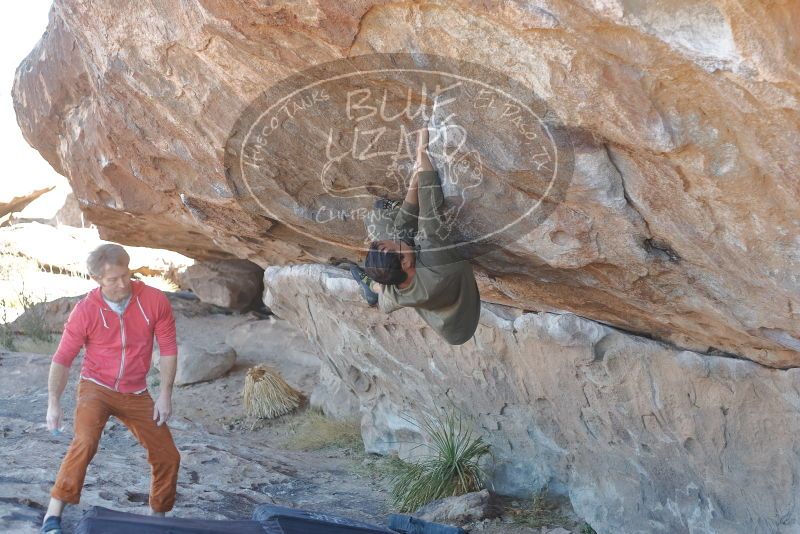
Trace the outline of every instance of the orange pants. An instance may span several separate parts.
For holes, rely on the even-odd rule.
[[[79,381],[74,427],[74,436],[58,473],[51,496],[67,503],[78,504],[87,468],[97,450],[103,429],[109,417],[113,415],[123,423],[146,449],[152,476],[149,501],[150,507],[156,512],[166,512],[172,509],[175,498],[180,456],[166,423],[158,426],[153,419],[154,403],[148,391],[138,394],[120,393],[96,384],[88,380]]]

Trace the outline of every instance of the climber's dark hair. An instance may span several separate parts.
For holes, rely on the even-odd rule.
[[[404,282],[408,275],[403,271],[401,264],[401,255],[393,251],[379,251],[377,242],[371,242],[365,263],[365,271],[368,277],[378,283],[385,285],[397,285]]]

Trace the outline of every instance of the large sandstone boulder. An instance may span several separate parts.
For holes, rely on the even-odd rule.
[[[451,403],[473,417],[477,428],[493,448],[494,463],[488,463],[495,491],[527,497],[544,487],[569,496],[577,513],[600,533],[790,533],[800,528],[797,439],[800,428],[800,370],[773,370],[741,359],[703,355],[634,335],[567,313],[515,313],[485,304],[475,339],[456,347],[447,345],[409,308],[386,316],[362,302],[359,290],[346,271],[328,266],[269,267],[265,272],[265,301],[277,314],[303,329],[319,349],[321,359],[357,398],[363,413],[362,433],[367,451],[413,456],[422,435],[409,421]]]
[[[545,485],[569,495],[575,507],[599,532],[792,532],[798,530],[797,375],[800,358],[800,226],[798,135],[800,131],[800,53],[795,40],[800,14],[793,2],[579,0],[406,3],[312,1],[299,3],[215,2],[55,1],[44,38],[18,68],[12,93],[17,119],[25,137],[72,186],[81,209],[106,240],[171,249],[201,260],[242,258],[264,267],[297,262],[335,262],[361,258],[365,235],[360,216],[375,195],[402,196],[409,161],[367,151],[384,132],[410,131],[424,122],[398,110],[411,100],[423,102],[438,121],[428,89],[457,75],[469,82],[453,104],[462,154],[447,160],[449,141],[433,141],[434,162],[443,179],[456,235],[485,234],[485,250],[470,250],[484,301],[516,309],[485,305],[476,341],[457,348],[446,346],[408,309],[386,318],[364,306],[347,274],[318,267],[270,268],[266,273],[268,306],[307,332],[321,350],[326,384],[315,392],[317,405],[363,410],[362,429],[369,451],[408,454],[420,432],[402,416],[453,400],[475,415],[496,450],[495,481],[499,490],[525,496]],[[542,207],[513,238],[487,231],[531,206]],[[534,129],[509,105],[509,95],[526,94]],[[381,106],[358,91],[381,88],[387,107],[373,117],[362,114]],[[472,82],[489,72],[500,107]],[[324,82],[324,87],[292,100],[297,84]],[[558,162],[559,188],[538,180]]]
[[[514,127],[528,135],[509,108],[501,114],[508,124],[484,120],[480,90],[459,100],[455,109],[469,145],[461,170],[481,171],[493,188],[474,195],[446,175],[450,198],[464,198],[463,224],[500,221],[539,201],[549,212],[533,230],[474,260],[486,300],[530,310],[568,312],[704,353],[740,356],[777,368],[800,364],[799,227],[797,139],[800,128],[800,57],[795,39],[800,14],[793,3],[582,0],[403,3],[317,1],[268,5],[255,2],[56,2],[44,38],[18,68],[12,93],[18,121],[27,140],[69,181],[84,212],[105,238],[129,244],[170,248],[200,259],[244,257],[262,265],[359,257],[364,231],[349,215],[371,202],[366,197],[345,210],[320,192],[320,162],[325,160],[326,139],[346,148],[355,117],[312,110],[326,102],[349,103],[349,84],[334,84],[281,108],[279,140],[248,155],[261,172],[258,183],[244,182],[231,158],[238,138],[249,134],[246,112],[281,88],[280,80],[315,80],[348,64],[326,64],[347,57],[361,73],[378,52],[396,54],[379,59],[421,69],[438,62],[430,53],[493,69],[505,89],[521,88],[547,110],[542,124],[562,124],[560,154],[569,154],[566,189],[554,198],[527,174],[534,152],[513,144]],[[403,188],[383,160],[355,157],[322,179],[322,185],[340,191],[361,187],[367,196],[388,191],[401,195]],[[403,102],[409,84],[397,77],[372,84],[386,90],[391,115]],[[392,130],[412,123],[400,115]],[[458,62],[461,75],[477,70]],[[320,64],[311,77],[305,69]]]
[[[26,323],[40,322],[46,330],[52,333],[62,333],[67,319],[75,306],[86,294],[76,296],[62,297],[47,301],[37,303],[17,318],[9,327],[14,331],[24,333]],[[199,301],[189,293],[179,293],[167,292],[166,295],[170,302],[174,316],[190,318],[194,317],[214,314],[220,311],[217,307]],[[89,282],[89,289],[94,289],[97,283]]]
[[[360,414],[360,405],[355,389],[359,389],[364,394],[370,386],[369,381],[362,379],[360,371],[354,367],[350,367],[345,371],[349,376],[345,379],[335,374],[334,368],[329,365],[320,365],[317,383],[309,399],[310,406],[320,410],[328,417],[336,419],[350,419]]]

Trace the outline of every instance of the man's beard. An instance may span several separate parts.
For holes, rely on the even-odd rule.
[[[112,298],[108,296],[106,296],[107,299],[112,302],[116,304],[121,304],[130,297],[131,292],[129,290],[122,296],[118,298]]]

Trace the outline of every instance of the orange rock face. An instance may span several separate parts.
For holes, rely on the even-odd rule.
[[[441,2],[437,4],[352,2],[261,3],[196,0],[177,4],[55,2],[46,35],[17,71],[13,94],[18,121],[28,141],[70,182],[87,216],[101,228],[103,238],[130,244],[169,248],[202,259],[238,256],[264,265],[360,257],[365,234],[352,215],[370,204],[369,196],[402,191],[409,173],[407,160],[390,169],[385,155],[371,159],[355,148],[347,161],[334,158],[324,149],[350,147],[356,122],[373,137],[389,115],[360,119],[352,96],[367,85],[396,111],[407,97],[429,103],[433,117],[460,128],[462,154],[447,160],[447,141],[432,146],[444,159],[435,159],[463,232],[481,231],[541,201],[542,218],[511,237],[488,239],[481,253],[471,252],[485,299],[529,310],[562,310],[698,351],[734,354],[772,367],[796,367],[800,362],[800,206],[800,150],[800,49],[796,42],[800,4],[745,1],[643,3],[626,0]],[[328,100],[305,100],[302,110],[280,118],[276,137],[264,136],[256,183],[230,167],[250,140],[237,126],[259,124],[251,106],[293,76],[337,60],[393,53],[407,74],[413,65],[426,72],[418,77],[348,77],[349,83],[327,83]],[[492,91],[519,83],[536,103],[540,129],[554,126],[558,143],[540,147],[554,163],[556,146],[568,152],[564,196],[550,196],[528,135],[536,135],[513,111],[481,108],[480,76],[463,66],[469,63],[492,71]],[[466,80],[450,115],[435,112],[420,89],[422,79],[445,82],[460,73]],[[387,132],[420,127],[419,117],[398,117]],[[429,57],[451,58],[448,72],[431,75]],[[467,195],[471,179],[482,184]],[[321,103],[337,103],[337,115]]]

